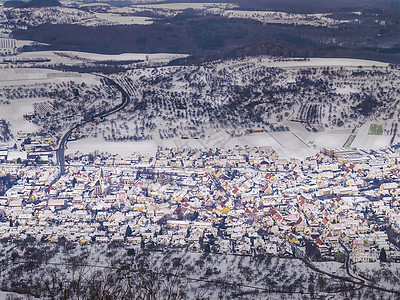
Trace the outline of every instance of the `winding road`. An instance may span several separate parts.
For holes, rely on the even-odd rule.
[[[98,118],[103,118],[111,115],[116,113],[120,111],[130,104],[131,100],[131,95],[129,95],[127,91],[116,81],[108,77],[102,75],[96,74],[98,76],[105,78],[108,82],[116,87],[122,94],[122,103],[115,107],[105,112],[92,116],[90,120],[84,121],[70,129],[65,133],[60,142],[59,147],[57,150],[57,159],[59,163],[60,169],[58,177],[53,181],[55,182],[60,179],[61,176],[65,174],[65,147],[72,132],[74,130],[88,123],[94,122]]]

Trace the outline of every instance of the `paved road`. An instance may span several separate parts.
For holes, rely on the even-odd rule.
[[[343,248],[344,248],[346,257],[345,260],[345,267],[347,275],[357,281],[358,280],[361,285],[365,285],[365,280],[357,277],[352,274],[351,275],[350,268],[350,255],[352,251],[348,249],[344,243],[340,240],[339,241],[339,242]]]
[[[400,290],[395,290],[383,287],[373,283],[370,283],[363,279],[356,277],[352,275],[349,269],[349,260],[350,252],[344,244],[342,244],[346,252],[346,259],[345,263],[346,271],[349,277],[345,277],[335,274],[324,271],[316,267],[308,258],[303,255],[298,255],[302,251],[295,251],[295,257],[303,261],[306,265],[308,267],[312,270],[319,273],[324,274],[332,278],[338,279],[352,284],[361,288],[367,287],[372,289],[395,294],[400,296]]]
[[[61,176],[65,174],[65,147],[72,132],[74,130],[88,123],[94,122],[96,118],[103,118],[111,115],[120,111],[126,107],[130,103],[131,99],[130,95],[126,92],[124,88],[116,81],[107,77],[101,76],[108,80],[108,82],[116,87],[122,94],[123,98],[122,103],[115,107],[105,112],[92,116],[90,120],[84,121],[67,131],[61,139],[59,147],[57,151],[57,157],[60,167],[60,171],[58,176],[55,181],[57,181]]]

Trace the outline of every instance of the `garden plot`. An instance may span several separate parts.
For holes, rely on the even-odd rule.
[[[273,148],[278,154],[280,158],[294,158],[303,159],[307,157],[312,156],[320,150],[306,144],[306,142],[302,140],[296,135],[292,132],[273,132],[268,134],[271,138],[266,140],[262,145],[258,144],[257,146],[272,146]],[[271,139],[275,141],[273,143]]]
[[[371,126],[375,123],[368,122],[364,124],[356,130],[356,134],[365,135],[366,135],[370,134],[370,130]]]
[[[382,135],[383,133],[383,126],[379,124],[371,124],[368,132],[369,135]]]
[[[312,134],[312,132],[308,131],[302,123],[300,122],[291,121],[290,119],[293,117],[294,113],[290,116],[289,116],[287,120],[282,123],[282,125],[290,129],[290,131],[294,133],[297,137],[304,141],[307,141]],[[296,111],[299,109],[295,108],[292,110]]]
[[[228,134],[222,131],[220,132],[216,132],[210,131],[210,136],[205,138],[195,138],[163,139],[156,139],[157,146],[168,148],[184,148],[201,149],[205,149],[212,148],[210,149],[221,148],[227,148],[231,149],[237,145],[244,146],[239,140],[240,139],[230,137]]]
[[[202,144],[202,141],[198,139],[177,139],[172,141],[174,143],[176,148],[185,148],[198,149],[202,149],[207,148],[203,142]],[[171,141],[165,141],[165,143],[161,142],[160,145],[170,146],[171,145]]]
[[[344,147],[350,147],[354,140],[356,136],[357,135],[350,135],[347,139],[343,146]]]
[[[361,126],[355,133],[356,137],[355,136],[353,143],[352,141],[351,147],[362,148],[377,149],[386,147],[390,146],[392,135],[383,134],[383,129],[382,125],[379,125],[374,123],[368,122]]]

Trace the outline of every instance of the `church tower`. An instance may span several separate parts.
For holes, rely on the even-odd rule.
[[[103,195],[105,192],[105,185],[104,176],[102,168],[100,170],[100,177],[96,182],[94,186],[94,189],[93,194],[96,196]]]

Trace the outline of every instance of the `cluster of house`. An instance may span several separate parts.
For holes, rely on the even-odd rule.
[[[16,138],[17,143],[14,145],[7,145],[9,144],[0,145],[0,163],[16,163],[35,164],[39,163],[46,164],[52,163],[55,157],[53,149],[57,147],[57,139],[46,131],[42,131],[34,133],[29,133],[21,131],[17,133]]]
[[[25,239],[28,235],[38,240],[56,242],[61,239],[83,243],[96,243],[123,242],[129,245],[158,248],[183,247],[196,251],[251,254],[262,253],[279,256],[292,255],[295,250],[317,253],[324,259],[334,259],[349,252],[354,262],[378,260],[381,249],[385,249],[388,259],[399,261],[400,253],[395,243],[396,235],[400,234],[400,200],[399,191],[400,153],[388,148],[380,151],[348,149],[324,149],[317,155],[304,160],[292,159],[281,159],[271,147],[237,147],[229,150],[159,149],[154,157],[136,153],[126,157],[97,152],[86,156],[78,152],[67,156],[66,173],[53,184],[60,170],[54,166],[36,165],[32,166],[12,163],[0,163],[0,177],[9,174],[20,180],[0,198],[0,238]]]

